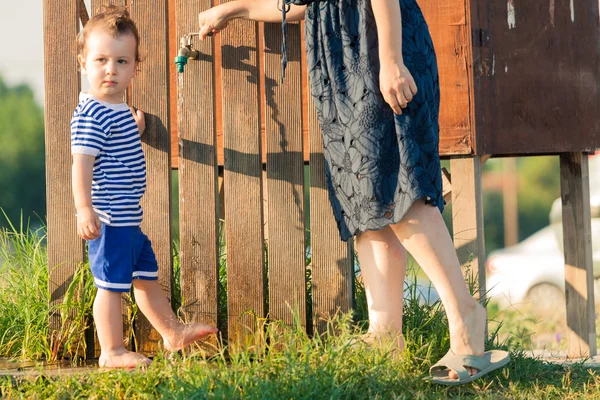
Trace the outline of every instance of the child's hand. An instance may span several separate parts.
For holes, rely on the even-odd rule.
[[[133,107],[130,107],[131,112],[138,127],[140,136],[144,134],[145,128],[145,118],[144,114],[141,110],[137,110]]]
[[[96,213],[92,207],[85,207],[77,210],[77,232],[79,236],[86,240],[91,240],[96,239],[100,237],[101,223]]]

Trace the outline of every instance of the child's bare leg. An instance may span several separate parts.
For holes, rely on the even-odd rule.
[[[196,341],[211,334],[219,332],[218,330],[208,325],[199,323],[185,324],[179,322],[161,288],[157,280],[152,280],[134,279],[133,281],[135,300],[140,309],[152,325],[159,333],[163,338],[165,349],[169,351],[174,351],[179,350]]]
[[[101,354],[99,360],[99,366],[109,368],[134,368],[140,365],[149,365],[151,361],[147,358],[139,354],[132,352],[126,350],[123,343],[123,323],[121,309],[121,293],[109,291],[98,288],[97,294],[94,302],[93,311],[96,329],[101,348]]]
[[[407,255],[406,251],[389,226],[377,231],[367,231],[359,235],[356,242],[356,246],[360,263],[367,300],[369,319],[369,331],[364,337],[364,341],[371,342],[376,341],[383,336],[390,335],[398,337],[398,345],[402,350],[404,345],[401,335],[402,330],[403,300],[403,288],[406,271]]]

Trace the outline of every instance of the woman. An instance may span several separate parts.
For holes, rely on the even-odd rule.
[[[403,284],[405,276],[408,250],[425,271],[438,291],[449,320],[451,347],[448,353],[431,371],[433,382],[449,384],[465,383],[508,363],[508,353],[496,351],[484,353],[486,311],[468,292],[451,238],[441,216],[444,205],[438,149],[439,82],[434,48],[423,16],[415,0],[286,0],[284,5],[275,0],[225,2],[199,14],[200,38],[220,32],[233,17],[268,22],[286,21],[306,20],[306,48],[311,91],[322,130],[327,180],[331,203],[342,241],[356,235],[356,245],[367,295],[370,326],[365,341],[376,341],[389,334],[399,337],[398,346],[403,347],[402,328]]]

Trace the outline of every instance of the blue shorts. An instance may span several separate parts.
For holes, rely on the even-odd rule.
[[[88,254],[91,270],[96,287],[109,291],[124,292],[129,292],[133,279],[158,280],[158,265],[150,241],[139,226],[113,227],[102,223],[100,238],[88,241]]]

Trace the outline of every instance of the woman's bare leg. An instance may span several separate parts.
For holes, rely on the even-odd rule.
[[[404,280],[406,272],[407,254],[405,250],[389,226],[377,231],[368,231],[361,234],[357,237],[356,246],[366,293],[369,318],[369,331],[365,337],[366,341],[376,340],[385,335],[391,334],[399,339],[399,347],[403,349],[403,341],[401,336]]]
[[[468,355],[483,355],[485,341],[486,311],[471,295],[466,286],[456,251],[446,226],[437,207],[426,205],[423,200],[416,200],[400,223],[391,226],[402,245],[407,249],[426,273],[438,292],[448,317],[450,333],[451,349],[455,354]],[[471,370],[471,375],[476,371]]]

